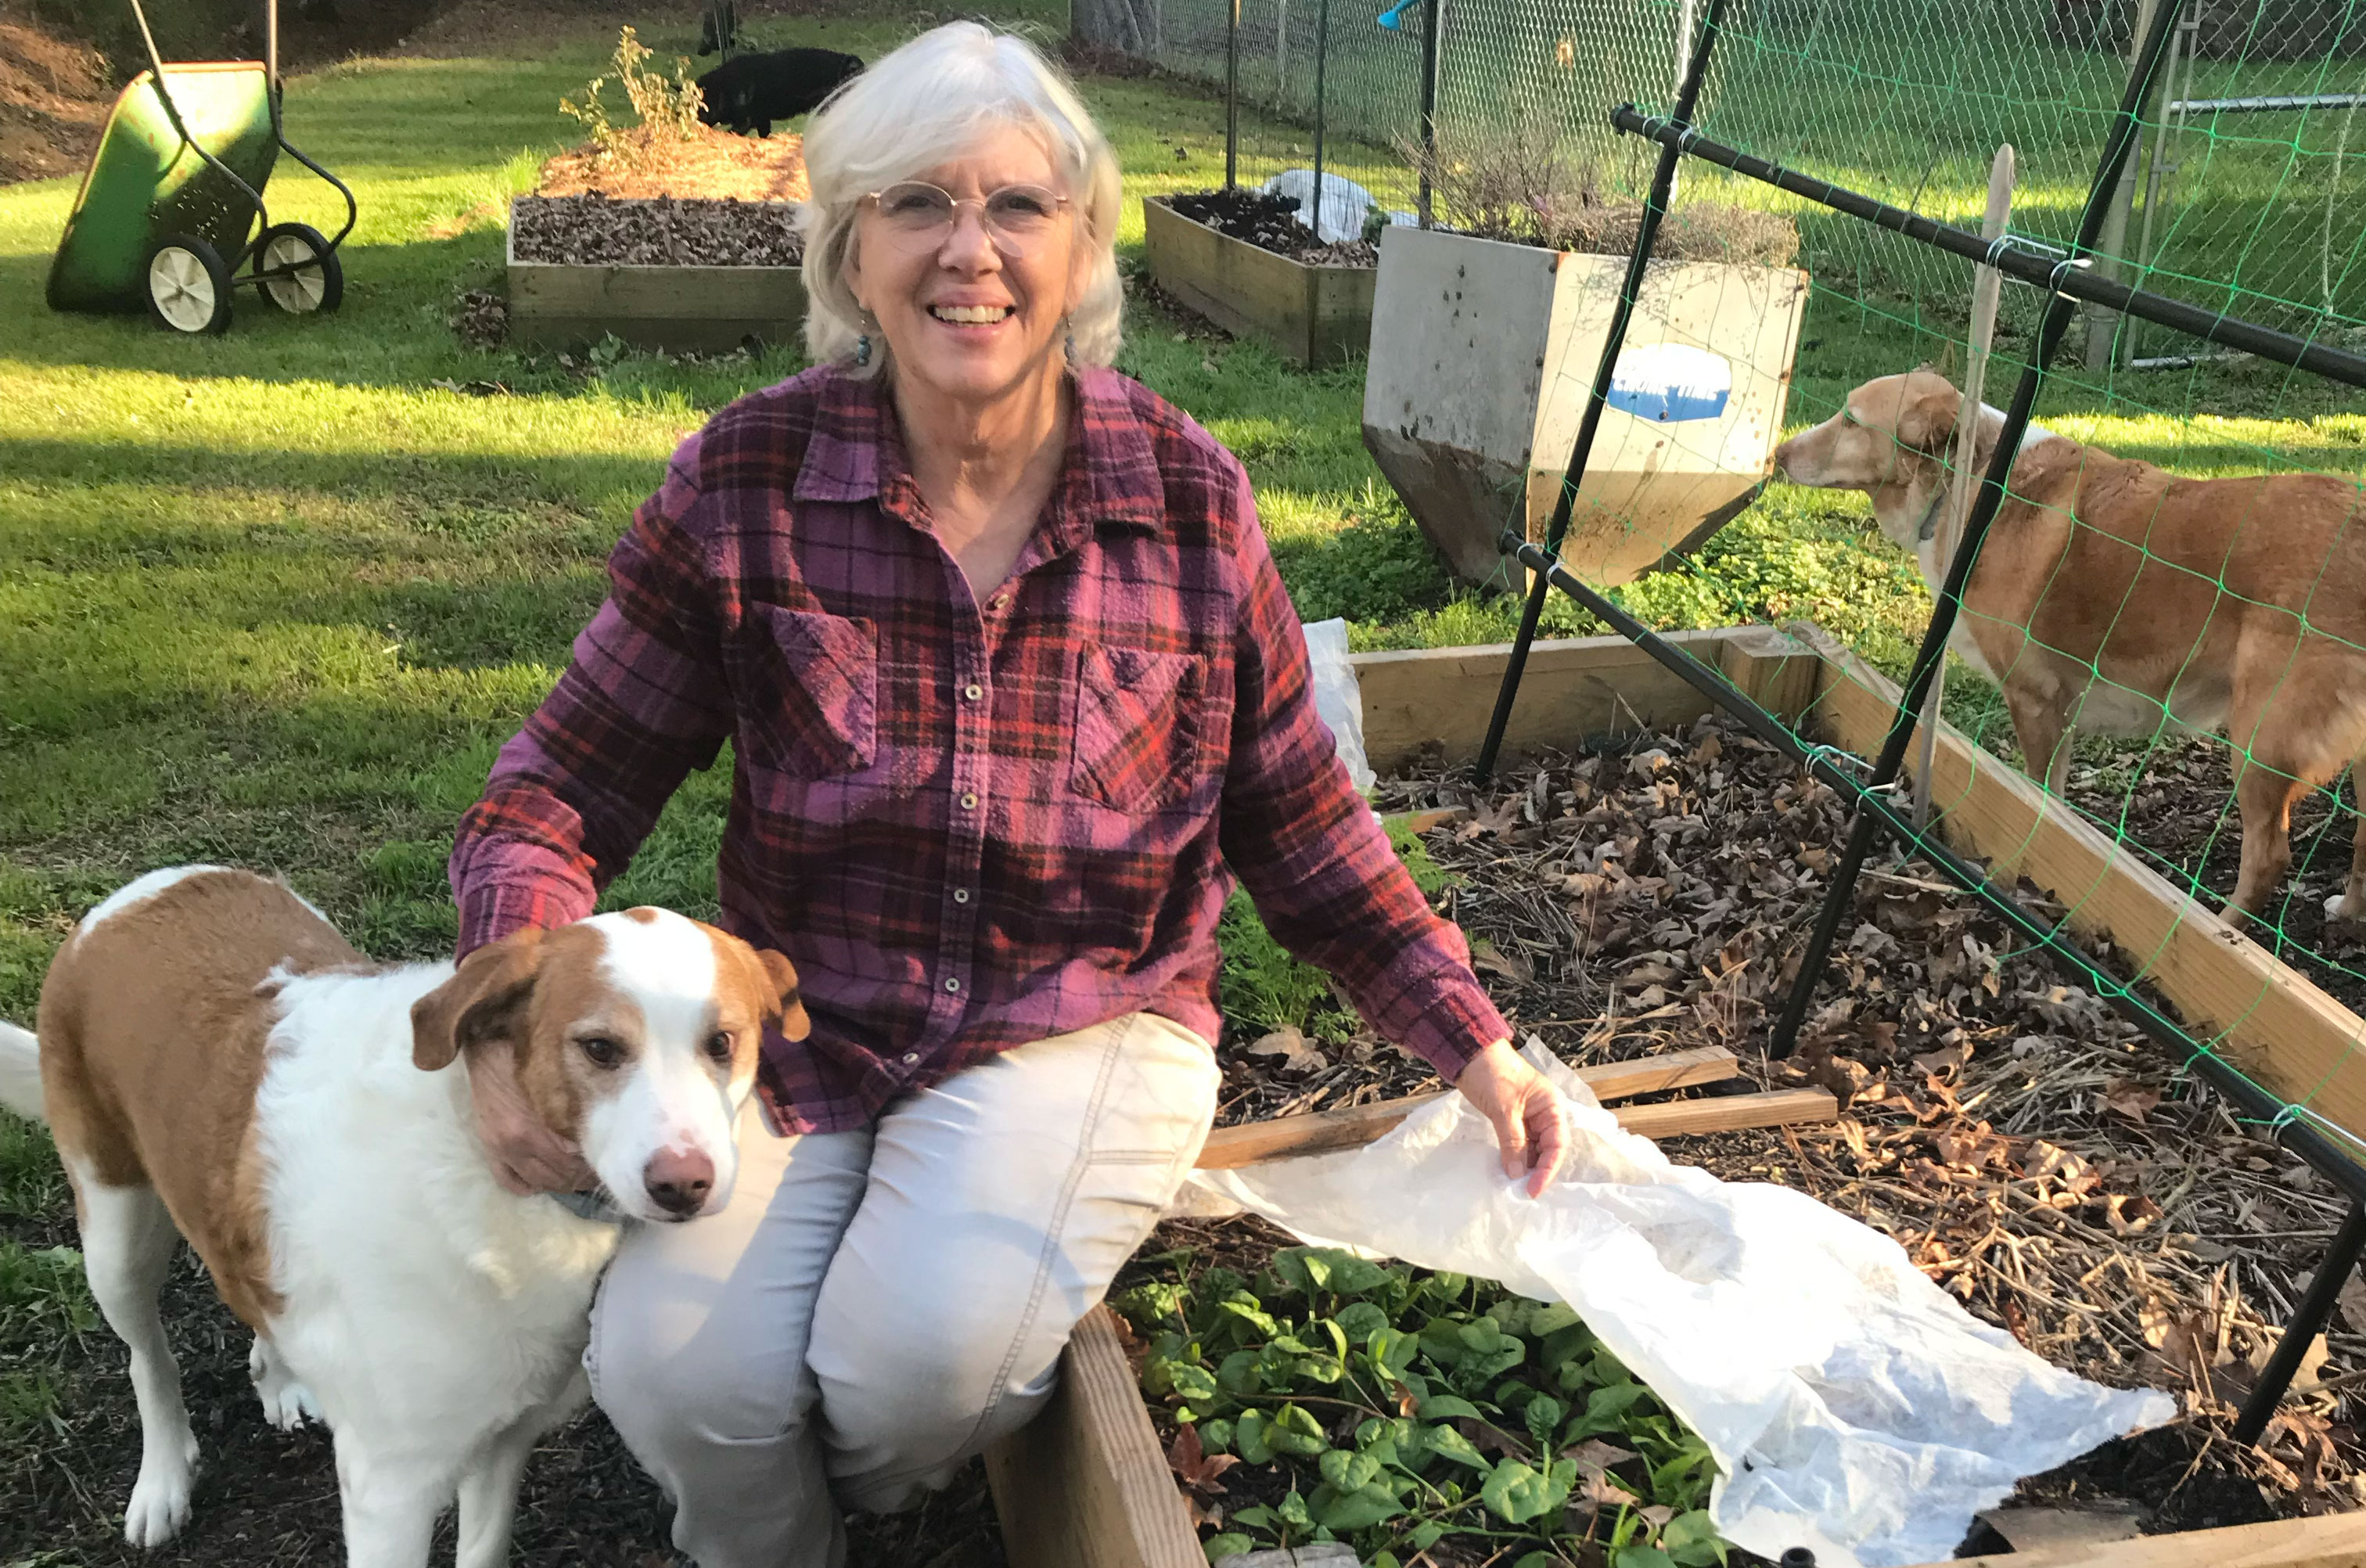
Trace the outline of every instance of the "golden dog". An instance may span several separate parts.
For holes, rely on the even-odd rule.
[[[2032,425],[1967,587],[1950,646],[2000,685],[2027,769],[2058,795],[2066,783],[2073,728],[2138,737],[2169,726],[2225,734],[2236,746],[2236,793],[2243,829],[2239,880],[2226,909],[2258,915],[2289,867],[2289,809],[2304,791],[2327,784],[2366,748],[2366,499],[2360,484],[2321,474],[2189,480]],[[1943,376],[1923,370],[1874,380],[1853,390],[1839,415],[1784,443],[1774,455],[1776,470],[1797,484],[1865,491],[1885,535],[1915,555],[1934,593],[1944,573],[1933,526],[1944,503],[1963,397]],[[2360,818],[2348,885],[2326,908],[2338,918],[2366,919],[2366,815]],[[1974,471],[1987,470],[2004,416],[1982,406]]]

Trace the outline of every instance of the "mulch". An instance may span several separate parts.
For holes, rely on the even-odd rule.
[[[2183,1529],[2360,1505],[2366,1463],[2349,1395],[2366,1382],[2366,1286],[2352,1281],[2330,1331],[2259,1450],[2234,1446],[2227,1427],[2342,1215],[2341,1198],[2084,990],[2020,948],[2003,922],[1914,859],[1876,859],[1865,877],[1800,1053],[1788,1064],[1763,1059],[1767,1021],[1786,994],[1847,818],[1838,795],[1746,734],[1710,718],[1680,732],[1628,734],[1582,753],[1527,760],[1481,786],[1465,768],[1415,767],[1380,785],[1382,810],[1459,809],[1425,839],[1433,858],[1459,878],[1438,903],[1470,936],[1481,975],[1515,1028],[1580,1065],[1710,1043],[1731,1047],[1746,1066],[1740,1089],[1820,1083],[1846,1101],[1839,1123],[1682,1139],[1671,1151],[1727,1179],[1791,1184],[1896,1238],[1932,1279],[2046,1359],[2107,1383],[2169,1388],[2181,1401],[2178,1422],[2022,1484],[2022,1502],[2128,1500],[2152,1529]],[[187,1261],[174,1278],[168,1312],[208,1461],[186,1541],[150,1562],[294,1563],[330,1555],[336,1534],[334,1484],[326,1439],[264,1427],[245,1380],[244,1337]],[[69,1348],[59,1429],[0,1452],[0,1562],[45,1549],[96,1566],[131,1561],[113,1531],[137,1461],[138,1436],[119,1346],[101,1328]],[[529,1471],[517,1560],[649,1568],[668,1562],[663,1504],[595,1412],[546,1444]],[[1226,1122],[1337,1108],[1437,1087],[1426,1069],[1366,1034],[1262,1054],[1245,1029],[1219,1043]],[[857,1561],[912,1568],[988,1568],[1002,1557],[977,1469],[922,1513],[861,1526]],[[0,1219],[0,1235],[33,1246],[72,1243],[70,1221]],[[1271,1249],[1270,1233],[1223,1227],[1222,1247],[1245,1262]]]
[[[597,265],[780,266],[799,265],[803,243],[794,228],[792,204],[678,198],[617,199],[597,192],[569,197],[520,197],[513,205],[513,244],[520,261]]]
[[[546,160],[540,172],[535,193],[546,197],[597,194],[622,198],[675,197],[721,201],[795,203],[811,195],[798,134],[782,131],[768,137],[743,136],[703,124],[685,136],[661,135],[645,126],[627,127],[617,133],[618,152],[605,152],[588,142]]]

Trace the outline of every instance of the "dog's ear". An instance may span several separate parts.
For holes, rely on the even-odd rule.
[[[1953,441],[1963,400],[1960,392],[1939,377],[1917,375],[1911,379],[1903,394],[1895,438],[1902,446],[1925,455],[1937,456]]]
[[[776,1021],[784,1039],[802,1042],[810,1032],[810,1020],[801,1001],[797,975],[789,960],[776,950],[755,950],[754,958],[762,970],[773,1001],[767,1013],[767,1021]]]
[[[470,953],[450,979],[412,1004],[413,1065],[422,1071],[437,1071],[450,1065],[465,1049],[513,1032],[526,1012],[544,954],[545,931],[531,927]]]

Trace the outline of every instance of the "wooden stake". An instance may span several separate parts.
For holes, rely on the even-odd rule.
[[[1976,268],[1961,416],[1958,420],[1953,480],[1937,537],[1936,567],[1943,578],[1973,503],[1980,476],[1975,472],[1976,446],[1988,360],[1992,347],[2002,280],[2001,272],[1985,265]],[[1921,747],[1914,779],[1914,820],[1918,829],[1929,824],[1930,784],[1946,670],[1944,654],[1932,679],[1923,714]],[[2000,145],[1992,163],[1983,237],[1994,243],[2007,232],[2016,175],[2016,155],[2011,145]]]
[[[1211,1134],[1197,1164],[1202,1169],[1236,1168],[1266,1161],[1358,1147],[1373,1142],[1448,1091],[1219,1129]],[[1834,1098],[1821,1089],[1795,1089],[1622,1108],[1616,1112],[1622,1128],[1651,1137],[1832,1120],[1839,1114]],[[1619,1098],[1729,1079],[1739,1074],[1732,1054],[1720,1047],[1707,1047],[1577,1070],[1599,1099]]]

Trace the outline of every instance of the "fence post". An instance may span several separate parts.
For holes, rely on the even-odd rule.
[[[1227,24],[1225,187],[1228,191],[1237,186],[1239,80],[1239,51],[1241,18],[1241,0],[1230,0]]]
[[[1557,561],[1616,373],[1617,364],[1640,293],[1660,224],[1670,203],[1683,153],[1677,140],[1663,145],[1612,320],[1609,324],[1588,400],[1565,471],[1545,546],[1548,556]],[[1475,768],[1481,782],[1490,779],[1551,581],[1548,572],[1537,571]],[[1709,0],[1699,42],[1691,56],[1672,112],[1672,123],[1687,129],[1718,39],[1727,0]],[[1500,546],[1509,558],[1527,544],[1524,495],[1520,527],[1507,530]]]
[[[2109,276],[2118,277],[2137,185],[2137,169],[2143,144],[2143,130],[2139,124],[2135,147],[2121,167],[2099,245],[2098,264]],[[2090,306],[2088,310],[2089,335],[2085,349],[2085,367],[2090,375],[2108,371],[2113,364],[2112,351],[2122,318],[2119,312]],[[2138,13],[2130,40],[2129,79],[2132,85],[2146,66],[2142,55],[2145,40],[2151,36],[2158,9],[2180,7],[2183,0],[2139,0]],[[2136,98],[2137,113],[2140,120],[2146,97]],[[2155,137],[2155,158],[2158,156],[2158,136]]]
[[[1325,121],[1326,116],[1326,78],[1329,0],[1318,0],[1315,49],[1316,58],[1313,150],[1313,221],[1312,225],[1318,243],[1322,243]]]
[[[1984,536],[2005,499],[2022,436],[2026,431],[2040,385],[2078,307],[2073,299],[2057,291],[2049,297],[2032,353],[1999,435],[1997,449],[1934,601],[1932,615],[1911,665],[1898,707],[1865,787],[1868,792],[1887,790],[1896,784],[1916,722],[1940,664]],[[1875,812],[1859,807],[1785,1008],[1770,1036],[1768,1055],[1775,1060],[1790,1055],[1853,896],[1853,887],[1879,823]],[[2138,115],[2163,52],[2174,17],[2173,7],[2157,6],[2087,197],[2077,238],[2056,274],[2092,252],[2139,126]]]
[[[1443,0],[1424,0],[1424,20],[1419,133],[1423,155],[1417,195],[1418,225],[1425,230],[1433,227],[1433,193],[1431,173],[1436,163],[1436,101],[1440,65]]]

